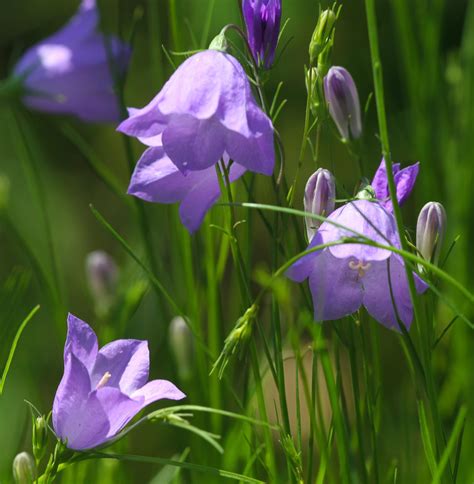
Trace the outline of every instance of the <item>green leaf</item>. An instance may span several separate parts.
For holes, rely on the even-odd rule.
[[[423,446],[428,465],[430,470],[431,476],[434,476],[436,469],[436,459],[433,451],[431,435],[430,433],[423,401],[419,400],[418,403],[418,411],[421,434]]]

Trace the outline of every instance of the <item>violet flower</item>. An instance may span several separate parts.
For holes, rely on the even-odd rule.
[[[414,187],[419,171],[419,162],[418,162],[403,169],[400,168],[400,163],[393,163],[393,169],[394,179],[396,187],[397,199],[400,206],[404,203],[412,191]],[[393,212],[393,207],[390,198],[385,161],[383,158],[371,184],[375,191],[376,197],[380,202],[388,211]]]
[[[98,29],[99,14],[94,0],[83,0],[77,12],[63,28],[26,51],[14,68],[13,74],[22,82],[24,91],[23,102],[31,109],[48,112],[74,115],[87,122],[111,122],[120,120],[120,112],[117,98],[114,92],[114,83],[111,73],[109,59],[105,43],[109,46],[110,60],[119,75],[127,69],[130,56],[130,49],[113,36],[105,38]]]
[[[170,204],[175,203],[180,203],[179,213],[182,222],[191,233],[197,230],[201,224],[207,211],[215,204],[221,193],[217,172],[214,166],[198,171],[190,171],[185,174],[181,173],[167,156],[162,146],[155,146],[147,149],[138,162],[130,182],[128,193],[142,199],[150,202]],[[229,180],[233,182],[245,173],[246,169],[234,162],[230,167]]]
[[[136,340],[115,340],[99,350],[96,334],[86,323],[70,314],[68,318],[68,332],[64,352],[64,374],[59,386],[54,400],[52,421],[56,435],[72,450],[83,450],[98,447],[112,438],[139,412],[148,405],[160,399],[180,400],[186,396],[174,384],[165,380],[155,380],[147,382],[149,375],[149,355],[147,342]]]
[[[291,266],[287,273],[288,277],[297,282],[302,282],[308,278],[313,299],[315,320],[319,321],[340,319],[357,311],[361,305],[365,306],[370,315],[380,323],[391,329],[400,330],[399,320],[408,329],[412,323],[413,311],[403,258],[389,250],[358,243],[349,243],[328,247],[304,256]],[[393,215],[383,208],[380,203],[367,200],[357,200],[348,203],[334,211],[321,226],[309,245],[308,249],[327,243],[338,241],[346,237],[355,237],[353,230],[377,243],[400,248],[400,242]],[[419,294],[423,292],[429,287],[414,273],[416,289]],[[352,230],[343,229],[331,224],[333,222]]]
[[[362,131],[361,110],[357,88],[351,75],[344,67],[333,66],[329,70],[324,79],[324,91],[330,114],[338,129],[343,139],[347,140],[360,138]]]
[[[243,14],[246,26],[248,41],[255,61],[268,69],[273,64],[280,31],[282,8],[282,0],[243,0],[242,5]]]
[[[215,50],[207,50],[198,53],[186,60],[175,72],[155,98],[143,109],[131,109],[129,118],[120,124],[118,130],[128,135],[136,137],[149,146],[162,148],[165,154],[182,173],[204,170],[213,166],[226,154],[235,162],[252,171],[269,175],[273,173],[275,158],[273,139],[273,127],[271,121],[256,103],[245,71],[236,59],[227,53]]]

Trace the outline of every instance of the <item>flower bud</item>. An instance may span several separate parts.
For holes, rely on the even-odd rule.
[[[175,359],[180,379],[184,381],[189,380],[192,375],[194,355],[194,342],[193,335],[189,327],[181,316],[177,316],[171,320],[169,331],[169,343]]]
[[[439,202],[428,202],[421,210],[417,221],[416,242],[417,249],[424,259],[434,263],[437,263],[445,236],[447,224],[447,216],[444,208]]]
[[[308,180],[306,185],[304,199],[304,207],[306,212],[321,216],[327,216],[335,209],[335,200],[336,192],[334,176],[327,169],[319,168]],[[308,239],[310,242],[322,222],[313,218],[306,216],[305,220]]]
[[[282,0],[243,0],[242,5],[243,14],[246,26],[248,41],[255,61],[266,68],[269,68],[273,64],[280,31],[282,8]]]
[[[362,133],[361,111],[358,93],[356,86],[352,77],[348,71],[342,67],[338,67],[332,66],[324,80],[324,91],[330,114],[334,121],[342,137],[346,140],[355,139],[360,137]]]
[[[331,41],[335,23],[337,19],[336,13],[331,9],[326,9],[320,14],[310,42],[309,49],[310,61],[311,65],[314,65],[318,57],[323,51],[325,48]]]
[[[322,84],[318,69],[314,67],[312,67],[306,70],[305,80],[307,92],[309,98],[309,102],[311,111],[316,118],[319,115],[324,113],[324,97],[322,93]]]
[[[36,466],[33,457],[29,453],[25,452],[21,452],[14,458],[13,463],[13,473],[14,481],[18,484],[28,484],[33,483],[36,477]]]
[[[44,455],[46,448],[48,433],[48,428],[47,419],[43,416],[39,416],[41,417],[36,417],[33,421],[32,442],[33,454],[37,462],[41,460]]]
[[[118,279],[118,269],[114,260],[106,253],[102,251],[95,251],[88,254],[86,261],[86,271],[90,290],[97,306],[97,311],[102,314],[107,312],[111,305],[115,296]]]

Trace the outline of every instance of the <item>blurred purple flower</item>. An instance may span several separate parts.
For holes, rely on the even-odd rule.
[[[161,148],[174,165],[184,174],[190,171],[204,170],[213,166],[226,154],[235,162],[252,171],[269,175],[273,173],[275,158],[273,139],[273,127],[271,121],[259,107],[254,99],[249,81],[243,68],[235,58],[221,51],[207,50],[198,53],[186,60],[175,72],[155,98],[143,109],[131,109],[129,118],[120,124],[118,130],[128,135],[137,137],[146,145]]]
[[[357,88],[353,79],[349,72],[344,67],[333,66],[329,70],[324,79],[324,89],[326,101],[328,104],[330,114],[334,121],[342,137],[347,140],[360,138],[362,131],[361,110]]]
[[[349,243],[329,247],[304,256],[291,266],[287,273],[288,277],[297,282],[302,282],[308,278],[313,298],[315,321],[336,320],[351,314],[364,305],[370,315],[380,323],[391,329],[399,330],[399,319],[408,330],[412,322],[413,312],[403,258],[389,250],[358,243]],[[401,248],[394,217],[377,202],[366,200],[357,200],[344,205],[332,213],[321,226],[307,249],[324,244],[355,236],[353,232],[334,226],[331,221],[353,230],[377,243]],[[429,287],[414,273],[416,288],[419,294],[423,292]]]
[[[22,79],[24,92],[23,102],[31,109],[48,112],[74,115],[87,122],[111,122],[120,120],[120,113],[118,101],[114,91],[114,82],[105,43],[110,47],[110,60],[118,74],[122,74],[127,68],[130,56],[130,48],[115,37],[104,38],[98,28],[99,15],[95,0],[83,0],[77,12],[65,26],[54,34],[27,50],[14,68],[14,75]]]
[[[142,199],[150,202],[170,204],[180,202],[180,217],[182,222],[190,232],[196,231],[201,224],[207,211],[215,204],[221,193],[217,172],[214,166],[198,171],[190,171],[183,175],[166,155],[162,146],[155,146],[147,149],[138,162],[130,182],[128,193]],[[246,169],[236,163],[231,164],[229,178],[232,183],[245,173]]]
[[[186,396],[174,384],[165,380],[155,380],[148,382],[149,372],[149,355],[147,342],[136,340],[115,340],[99,350],[96,334],[86,323],[70,314],[68,318],[68,333],[64,351],[64,374],[57,391],[53,407],[53,425],[57,436],[73,450],[82,450],[98,447],[112,438],[139,412],[148,405],[160,399],[180,400]]]
[[[403,169],[400,169],[400,163],[394,163],[393,166],[394,181],[396,186],[397,198],[399,205],[404,205],[403,204],[411,193],[414,187],[419,171],[419,162],[418,162]],[[376,198],[380,201],[381,205],[389,211],[393,213],[393,208],[390,196],[386,171],[385,161],[383,158],[379,167],[375,174],[371,184],[375,191]]]
[[[282,8],[282,0],[243,0],[242,7],[245,22],[247,30],[247,36],[255,61],[259,64],[263,64],[265,68],[269,68],[273,64],[280,31]]]

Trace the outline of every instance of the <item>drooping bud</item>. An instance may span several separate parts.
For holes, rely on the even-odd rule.
[[[447,224],[447,216],[443,205],[437,202],[428,202],[421,210],[417,221],[416,242],[417,249],[424,259],[434,263],[438,262],[441,249],[445,236]]]
[[[86,259],[86,271],[90,290],[96,304],[98,313],[105,314],[109,309],[115,297],[118,279],[118,269],[114,260],[106,253],[102,251],[96,251],[89,253]]]
[[[326,169],[320,168],[308,179],[305,189],[304,202],[305,212],[311,213],[315,215],[327,217],[334,210],[336,193],[335,180],[331,172]],[[317,231],[322,222],[306,215],[305,219],[308,241],[311,241],[314,235]]]
[[[329,71],[324,80],[324,91],[330,114],[334,121],[341,135],[345,140],[356,139],[360,137],[362,133],[361,111],[358,93],[355,83],[351,75],[345,68],[333,66]]]
[[[331,9],[326,9],[320,14],[310,42],[309,49],[310,61],[311,65],[314,65],[318,58],[318,57],[332,40],[335,23],[337,19],[336,13]]]
[[[246,26],[248,41],[254,58],[257,63],[268,69],[273,64],[280,31],[282,8],[282,0],[243,0],[242,5],[243,14]]]
[[[169,331],[169,343],[175,359],[180,379],[184,381],[189,380],[192,375],[194,356],[194,338],[192,332],[189,327],[181,316],[177,316],[171,320]]]
[[[36,477],[36,466],[33,457],[29,453],[25,452],[21,452],[14,458],[13,463],[13,475],[15,483],[20,484],[29,484],[33,483]]]
[[[48,433],[48,425],[46,417],[40,416],[33,419],[32,444],[33,454],[37,462],[41,460],[46,450],[47,441]]]

